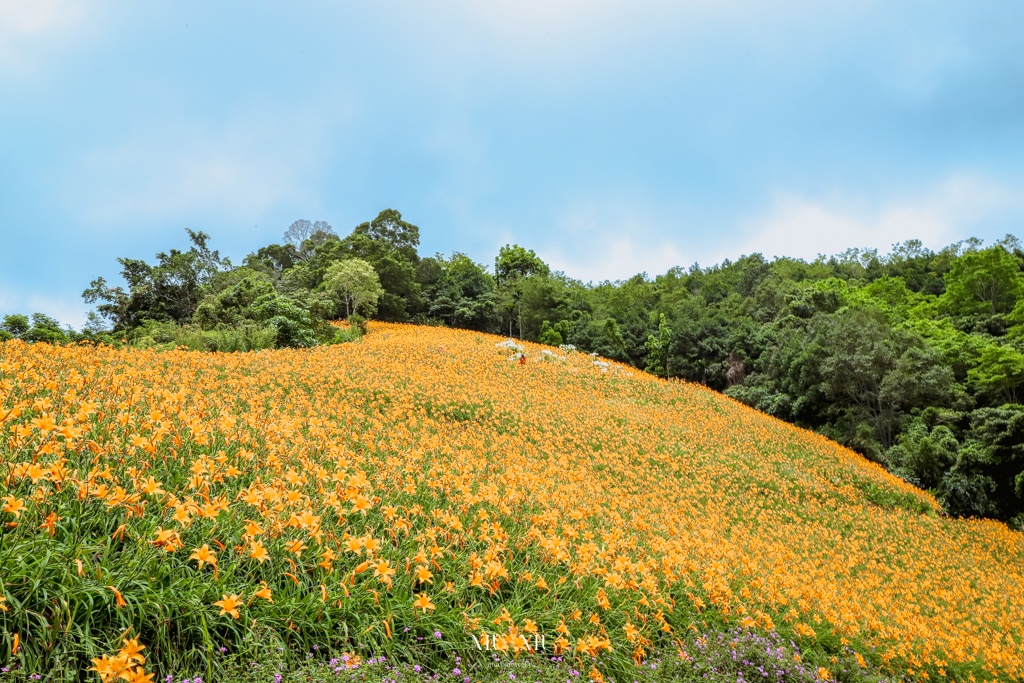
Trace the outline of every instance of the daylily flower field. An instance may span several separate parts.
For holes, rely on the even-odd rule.
[[[374,653],[426,662],[453,649],[470,655],[482,642],[511,658],[534,649],[578,659],[584,671],[613,676],[658,651],[694,657],[701,632],[714,627],[782,634],[819,653],[846,651],[865,665],[913,678],[972,680],[1024,678],[1024,536],[997,522],[942,518],[934,499],[821,436],[789,426],[696,385],[664,381],[584,354],[525,344],[525,363],[499,337],[439,328],[376,323],[360,342],[313,349],[227,354],[0,343],[0,665],[31,671],[80,671],[91,680],[147,680],[177,669],[207,667],[220,648],[247,653],[324,650],[366,657]],[[826,658],[820,668],[822,679],[834,675]]]

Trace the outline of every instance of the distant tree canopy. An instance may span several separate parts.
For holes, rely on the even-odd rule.
[[[93,281],[83,294],[86,303],[99,303],[96,310],[113,322],[116,331],[136,326],[144,319],[163,321],[188,322],[199,303],[204,291],[218,271],[231,267],[229,261],[220,258],[219,253],[208,248],[209,235],[186,228],[192,245],[188,251],[173,250],[157,253],[157,265],[150,265],[139,259],[117,258],[122,267],[122,275],[128,286],[127,292],[121,287],[109,287],[102,276]]]
[[[1024,250],[1013,236],[987,247],[973,238],[933,252],[911,239],[884,256],[872,249],[854,249],[810,262],[751,254],[710,267],[673,268],[661,275],[587,285],[554,271],[532,250],[515,244],[500,248],[491,271],[461,252],[419,256],[420,230],[392,208],[341,237],[324,221],[295,220],[284,234],[283,243],[259,247],[237,269],[208,247],[208,235],[189,230],[190,249],[158,253],[155,263],[119,258],[126,287],[113,287],[98,277],[83,294],[118,333],[167,324],[191,325],[209,333],[246,328],[271,337],[276,345],[307,346],[332,338],[325,320],[357,314],[385,320],[439,324],[576,347],[647,370],[658,376],[699,382],[782,419],[826,434],[934,493],[951,514],[998,517],[1024,527]],[[69,334],[51,321],[8,316],[0,327],[0,338],[55,339]],[[96,335],[103,327],[95,317],[89,325]]]
[[[332,228],[326,221],[320,221],[312,222],[306,219],[300,219],[293,222],[284,234],[283,238],[286,245],[292,247],[297,259],[305,261],[312,257],[317,247],[332,239],[337,237]]]
[[[74,330],[60,328],[60,323],[51,317],[41,313],[33,313],[31,317],[20,314],[11,314],[4,316],[0,322],[0,342],[15,339],[31,342],[64,343],[75,338]]]

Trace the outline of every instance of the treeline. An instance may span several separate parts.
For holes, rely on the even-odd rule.
[[[910,482],[934,492],[950,514],[994,517],[1024,528],[1024,352],[1024,250],[1012,235],[989,247],[973,238],[934,252],[911,240],[887,254],[857,249],[809,262],[790,258],[766,259],[758,253],[710,267],[674,268],[654,278],[641,274],[624,281],[586,284],[551,270],[534,252],[514,244],[501,248],[491,269],[458,252],[449,255],[419,256],[419,229],[390,208],[341,238],[326,222],[294,221],[281,242],[251,252],[237,268],[209,248],[207,234],[190,231],[191,249],[157,254],[156,263],[120,258],[126,289],[96,278],[82,296],[98,306],[82,332],[63,331],[48,317],[6,316],[0,335],[50,342],[80,338],[223,350],[312,345],[353,339],[368,318],[436,324],[496,333],[553,345],[567,344],[667,377],[699,382],[774,416],[820,432],[864,454]],[[347,331],[327,323],[341,317],[354,322]]]

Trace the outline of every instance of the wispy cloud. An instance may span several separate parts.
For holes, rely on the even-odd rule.
[[[22,78],[32,76],[46,58],[72,42],[72,33],[83,27],[89,15],[86,2],[66,2],[59,0],[0,0],[0,75],[5,73]]]
[[[990,236],[999,231],[992,224],[1005,225],[1004,233],[1017,226],[1012,221],[1024,214],[1024,188],[976,175],[958,173],[917,193],[883,199],[840,196],[814,197],[781,191],[758,216],[718,214],[716,231],[697,234],[682,207],[668,207],[634,199],[630,201],[593,201],[574,204],[557,217],[551,239],[539,243],[535,251],[555,268],[584,281],[625,279],[643,271],[653,277],[675,266],[710,265],[758,251],[769,258],[784,256],[813,260],[819,255],[833,255],[852,247],[873,248],[887,254],[893,245],[917,238],[928,248],[938,249],[971,236]]]
[[[653,208],[637,204],[630,206],[625,203],[612,201],[587,203],[572,206],[558,217],[552,235],[558,235],[536,250],[554,269],[563,271],[570,277],[584,281],[622,280],[643,272],[653,276],[664,272],[670,268],[688,263],[686,254],[666,233]]]
[[[19,292],[12,289],[0,286],[0,317],[10,314],[18,314],[29,315],[33,313],[42,313],[50,316],[57,320],[63,325],[70,325],[78,330],[85,323],[88,307],[79,300],[67,299],[28,292]]]
[[[569,277],[586,282],[625,280],[639,273],[646,273],[652,277],[663,273],[675,266],[683,266],[686,257],[668,240],[653,242],[624,235],[613,235],[605,233],[596,233],[590,238],[578,243],[578,249],[569,249],[559,246],[545,252],[554,270],[563,270]]]
[[[130,133],[113,145],[91,149],[78,164],[73,177],[68,179],[68,205],[79,207],[83,216],[96,225],[111,228],[149,221],[188,218],[197,215],[230,218],[233,223],[244,223],[283,203],[316,208],[320,197],[320,176],[330,150],[324,127],[318,119],[299,111],[284,111],[272,116],[247,114],[217,126],[193,120],[158,125],[155,129]]]
[[[788,256],[812,260],[818,256],[839,253],[850,247],[876,248],[884,254],[894,245],[910,239],[918,239],[929,248],[939,248],[971,235],[991,217],[1009,211],[1024,211],[1024,196],[1018,188],[971,175],[955,175],[914,196],[893,199],[886,202],[855,200],[845,197],[812,198],[786,193],[780,194],[764,214],[745,221],[745,237],[740,239],[740,253],[762,252],[765,256]]]

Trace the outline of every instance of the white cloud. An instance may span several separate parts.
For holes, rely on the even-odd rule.
[[[37,312],[46,314],[58,320],[62,326],[70,325],[76,329],[80,329],[85,322],[89,307],[83,304],[69,303],[68,301],[30,292],[19,293],[0,285],[0,317],[9,314],[20,314],[29,315]]]
[[[67,20],[69,15],[74,12],[75,8],[71,3],[63,3],[56,0],[37,0],[33,2],[24,2],[17,0],[0,0],[0,23],[9,34],[35,34],[53,27]]]
[[[918,239],[927,247],[936,249],[971,235],[986,218],[1013,209],[1024,209],[1024,200],[1020,192],[1001,184],[972,176],[955,176],[918,195],[884,202],[854,201],[844,197],[811,198],[788,194],[781,194],[763,215],[742,222],[745,236],[739,240],[740,248],[732,254],[721,254],[720,258],[759,252],[768,257],[787,256],[812,260],[821,254],[828,255],[840,253],[851,247],[875,248],[886,254],[892,246],[910,239]]]
[[[144,132],[132,132],[115,144],[88,152],[66,184],[69,188],[68,205],[80,208],[85,218],[96,225],[123,226],[146,221],[190,218],[199,215],[229,218],[234,223],[257,219],[268,209],[286,202],[315,207],[319,202],[319,180],[330,151],[322,122],[300,111],[284,111],[276,115],[244,113],[222,125],[211,125],[193,121],[157,124]]]
[[[59,321],[62,326],[70,325],[76,329],[80,329],[86,320],[86,315],[90,308],[84,304],[69,303],[67,300],[57,299],[45,296],[31,294],[26,297],[23,308],[26,313],[35,312],[45,313]]]
[[[663,240],[652,243],[645,239],[635,239],[625,236],[617,236],[596,232],[568,249],[556,246],[541,256],[549,255],[549,264],[556,270],[562,270],[570,277],[584,281],[600,282],[606,280],[623,280],[644,272],[653,277],[665,272],[672,267],[685,264],[684,255],[669,241]]]
[[[0,0],[0,71],[24,77],[33,75],[46,56],[66,48],[73,42],[72,34],[83,27],[89,14],[84,2],[67,2],[60,0]]]
[[[563,271],[570,277],[584,281],[622,280],[644,272],[652,277],[687,262],[686,257],[668,236],[661,233],[659,221],[645,211],[610,202],[571,207],[558,218],[553,233],[561,237],[535,250],[554,269]]]
[[[450,70],[460,72],[472,64],[493,79],[496,71],[527,71],[531,88],[546,80],[564,90],[578,84],[565,78],[568,73],[577,79],[607,80],[613,73],[622,71],[623,62],[635,63],[637,49],[650,58],[651,68],[679,70],[683,62],[705,60],[709,49],[724,41],[739,41],[745,49],[770,55],[793,47],[785,32],[794,26],[813,25],[814,31],[803,30],[799,45],[812,41],[828,44],[823,35],[840,29],[849,18],[865,14],[870,3],[832,2],[826,12],[806,0],[783,0],[769,4],[745,0],[436,0],[432,3],[404,2],[400,12],[384,3],[390,27],[398,23],[413,41],[422,41],[430,78],[444,78]],[[666,62],[666,50],[671,48],[672,62]]]
[[[881,200],[852,200],[844,196],[810,197],[782,192],[758,217],[731,217],[724,206],[717,217],[688,218],[685,206],[656,206],[636,198],[571,203],[554,221],[550,240],[530,245],[552,267],[582,281],[623,280],[643,271],[653,277],[675,266],[687,267],[694,262],[709,265],[759,251],[769,259],[781,255],[812,261],[819,255],[839,254],[851,247],[874,248],[884,255],[896,244],[916,238],[927,248],[938,249],[970,236],[997,238],[1016,225],[1010,221],[1024,213],[1024,193],[1014,186],[973,175],[955,175],[917,194]],[[690,226],[718,224],[714,234]],[[675,216],[673,223],[666,223],[664,216]]]

